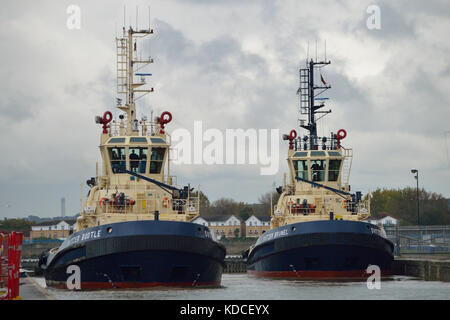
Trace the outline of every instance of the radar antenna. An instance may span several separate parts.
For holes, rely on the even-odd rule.
[[[300,119],[300,127],[301,127],[309,131],[309,150],[318,150],[317,131],[317,121],[324,116],[332,111],[319,110],[325,106],[325,101],[329,99],[321,96],[325,91],[331,88],[326,82],[320,72],[320,80],[323,85],[314,85],[314,73],[316,69],[320,69],[332,62],[323,60],[324,61],[315,61],[311,58],[306,67],[299,70],[300,84],[297,94],[299,95],[300,105],[300,115],[307,115],[307,119],[308,123],[306,125],[304,119]],[[322,114],[322,116],[316,118],[316,114]]]
[[[151,76],[151,73],[134,73],[154,62],[151,57],[141,59],[137,54],[137,47],[138,39],[144,38],[153,33],[153,29],[149,25],[148,29],[137,29],[138,25],[136,20],[136,30],[131,27],[126,31],[124,24],[123,29],[123,33],[122,37],[116,37],[117,59],[117,94],[126,96],[125,104],[119,103],[123,100],[117,99],[117,108],[127,113],[127,127],[133,130],[133,124],[136,117],[136,110],[135,101],[141,98],[147,94],[154,91],[154,88],[145,87],[146,83],[145,78]],[[136,10],[136,19],[139,14]],[[135,79],[136,76],[140,78]],[[125,21],[125,12],[124,19]]]

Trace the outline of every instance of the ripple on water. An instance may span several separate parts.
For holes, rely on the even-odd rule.
[[[450,299],[450,283],[434,281],[425,281],[411,277],[397,276],[382,280],[380,289],[368,289],[366,282],[311,281],[289,280],[278,280],[250,277],[245,274],[224,274],[222,278],[222,286],[215,288],[167,288],[128,290],[130,289],[89,291],[73,291],[49,288],[47,290],[58,299],[63,300],[159,300],[244,300],[299,300],[322,299],[326,300],[339,299],[387,300],[392,299],[396,300],[417,299]],[[36,277],[38,284],[46,288],[44,278]]]

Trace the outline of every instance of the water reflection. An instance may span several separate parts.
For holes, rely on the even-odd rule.
[[[366,281],[327,281],[287,280],[256,278],[250,277],[245,274],[224,274],[222,280],[222,286],[215,288],[163,288],[141,289],[120,289],[93,291],[73,291],[49,288],[46,289],[58,299],[65,300],[167,300],[255,300],[259,299],[264,300],[306,300],[315,299],[326,300],[341,299],[362,300],[411,299],[450,299],[450,283],[431,281],[424,281],[415,278],[403,276],[395,276],[381,279],[381,289],[368,289]],[[44,288],[45,282],[43,278],[36,279]]]

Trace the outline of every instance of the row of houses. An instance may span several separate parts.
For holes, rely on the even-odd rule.
[[[193,222],[203,226],[207,226],[217,239],[225,238],[246,237],[258,237],[270,229],[270,216],[257,216],[253,215],[244,221],[234,215],[226,216],[200,216],[193,220]],[[44,222],[31,227],[30,240],[42,238],[60,239],[64,239],[68,237],[70,233],[76,231],[76,220],[54,220]],[[397,220],[389,216],[384,216],[377,220],[369,220],[367,221],[374,224],[393,225],[397,224]]]
[[[381,225],[385,226],[389,225],[390,226],[394,226],[398,224],[398,219],[395,218],[384,213],[382,214],[377,215],[377,218],[375,218],[367,220],[367,222],[377,225]]]
[[[270,228],[270,217],[258,217],[253,215],[243,222],[240,218],[233,215],[227,216],[210,216],[212,217],[201,216],[197,217],[193,222],[202,225],[206,226],[215,234],[217,238],[248,237],[258,237]],[[70,233],[76,231],[76,220],[54,220],[40,223],[31,227],[30,240],[43,238],[58,239],[64,239],[68,237]]]
[[[253,215],[244,221],[233,215],[227,216],[200,216],[193,220],[193,222],[208,227],[213,234],[215,234],[218,239],[222,238],[245,237],[258,237],[262,234],[270,229],[270,216],[255,216]]]
[[[37,239],[47,238],[48,239],[64,239],[68,237],[70,233],[76,231],[76,220],[50,220],[38,224],[31,227],[31,231],[29,236],[30,240]]]

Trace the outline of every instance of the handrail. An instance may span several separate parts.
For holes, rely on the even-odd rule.
[[[305,182],[317,187],[323,188],[329,190],[338,194],[349,195],[351,196],[351,194],[347,192],[342,191],[328,186],[311,181],[301,178],[297,176],[296,175],[295,179],[300,181]]]
[[[117,171],[120,173],[126,173],[152,183],[156,185],[162,189],[169,193],[173,196],[173,192],[172,192],[166,189],[169,189],[173,191],[180,191],[178,188],[174,187],[154,179],[149,178],[139,174],[133,172],[122,168],[118,168]]]

